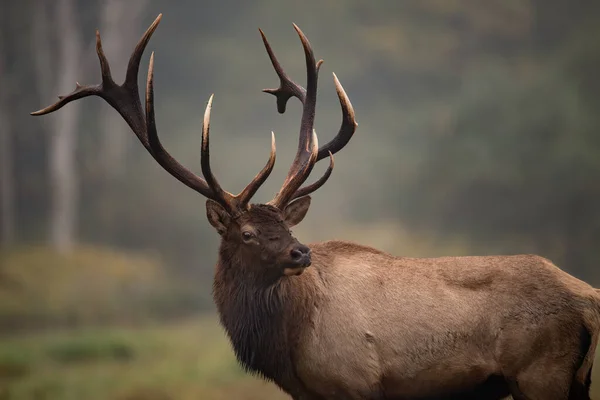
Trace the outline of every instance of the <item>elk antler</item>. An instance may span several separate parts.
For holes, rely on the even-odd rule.
[[[103,51],[100,35],[96,30],[96,49],[100,63],[102,80],[101,84],[81,86],[78,82],[74,91],[65,96],[59,96],[59,101],[52,105],[30,114],[36,116],[48,114],[58,110],[69,102],[90,96],[99,96],[112,106],[124,119],[149,153],[164,169],[184,184],[203,195],[220,203],[235,217],[246,209],[250,199],[272,171],[275,161],[275,139],[272,133],[271,152],[267,164],[241,193],[235,196],[221,188],[211,171],[209,160],[209,126],[212,95],[208,103],[204,117],[201,156],[202,170],[206,180],[196,175],[178,162],[165,150],[159,139],[155,122],[153,82],[154,52],[150,58],[147,81],[144,118],[138,91],[138,72],[142,55],[151,37],[161,20],[163,14],[159,14],[137,44],[130,58],[124,83],[118,86],[112,78],[109,63]]]
[[[355,132],[357,125],[352,105],[337,77],[333,73],[336,89],[342,110],[342,124],[337,135],[331,141],[319,148],[317,144],[317,136],[313,129],[316,104],[318,72],[323,60],[315,61],[314,53],[308,40],[302,31],[294,23],[294,27],[300,38],[305,54],[307,73],[307,89],[291,80],[279,63],[263,31],[259,30],[271,62],[280,80],[280,87],[276,89],[264,89],[263,91],[276,96],[278,112],[283,114],[286,110],[287,101],[292,97],[298,98],[303,105],[299,142],[297,153],[281,189],[274,199],[269,203],[281,209],[293,199],[310,194],[322,186],[330,176],[334,165],[333,154],[342,149],[349,141]],[[315,163],[327,156],[330,155],[330,164],[323,176],[313,184],[300,188],[302,184],[308,177]]]

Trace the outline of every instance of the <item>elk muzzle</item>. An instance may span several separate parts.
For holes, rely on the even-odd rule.
[[[310,248],[304,245],[298,243],[292,246],[289,254],[290,258],[290,262],[288,267],[284,268],[284,274],[287,276],[291,276],[298,275],[302,274],[305,268],[311,266],[311,252]]]

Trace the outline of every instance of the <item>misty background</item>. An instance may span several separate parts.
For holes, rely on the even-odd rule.
[[[0,399],[97,399],[283,398],[272,386],[240,372],[215,317],[210,290],[219,237],[205,219],[205,199],[170,176],[149,155],[116,112],[99,97],[86,97],[42,118],[28,113],[48,106],[80,84],[100,83],[100,72],[95,50],[95,29],[99,29],[115,82],[121,83],[134,45],[160,12],[164,15],[142,58],[139,80],[143,97],[149,56],[155,50],[155,109],[160,139],[171,155],[199,175],[202,114],[209,96],[215,94],[211,119],[211,164],[223,188],[237,194],[268,160],[271,130],[277,139],[277,161],[273,173],[252,201],[270,201],[280,187],[296,151],[301,105],[293,98],[285,114],[277,113],[274,97],[260,91],[279,84],[257,30],[262,27],[286,72],[303,86],[306,78],[302,48],[291,23],[296,23],[310,39],[317,59],[322,58],[315,128],[322,145],[335,136],[342,118],[331,73],[335,72],[352,101],[359,127],[349,144],[335,156],[335,168],[327,184],[314,194],[311,209],[294,234],[304,243],[333,239],[357,241],[402,256],[478,255],[534,253],[547,257],[565,271],[600,287],[600,3],[580,0],[439,0],[363,2],[354,0],[258,1],[72,0],[0,2],[0,329]],[[320,178],[328,163],[319,162],[308,181]]]

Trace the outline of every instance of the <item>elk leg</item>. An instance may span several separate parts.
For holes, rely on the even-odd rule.
[[[519,388],[517,381],[515,379],[511,379],[509,380],[508,381],[509,389],[513,400],[531,400],[525,396],[521,391]]]
[[[537,362],[532,364],[526,369],[519,373],[516,380],[509,381],[509,385],[512,397],[516,400],[569,400],[569,394],[574,372],[572,367],[565,367],[565,364],[571,364],[570,360],[560,364],[559,360],[550,360],[542,359]]]
[[[582,330],[580,348],[580,353],[581,361],[573,378],[571,385],[569,396],[569,400],[590,400],[591,373],[593,368],[593,362],[598,341],[598,336],[591,333],[595,331],[585,326]]]
[[[590,396],[591,378],[591,367],[587,374],[585,382],[580,382],[576,379],[573,380],[570,391],[569,396],[569,400],[591,400]]]

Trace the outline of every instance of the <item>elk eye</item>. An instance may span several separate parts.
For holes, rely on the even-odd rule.
[[[242,237],[244,241],[248,241],[252,239],[253,235],[251,232],[246,231],[242,233]]]

